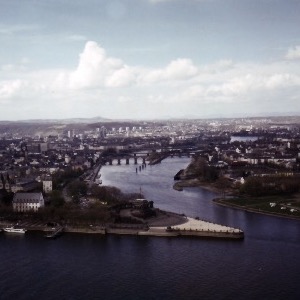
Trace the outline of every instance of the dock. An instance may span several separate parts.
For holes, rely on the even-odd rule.
[[[64,228],[62,226],[57,228],[56,228],[52,231],[51,232],[46,234],[45,237],[49,239],[54,239],[62,234]]]
[[[36,223],[25,222],[21,224],[29,231],[40,231],[44,232],[44,237],[48,239],[54,239],[60,236],[62,232],[71,233],[92,234],[96,234],[104,236],[112,234],[121,235],[149,236],[164,237],[189,237],[210,238],[233,239],[240,240],[244,238],[244,232],[240,229],[235,228],[209,222],[195,218],[186,217],[182,218],[181,222],[174,222],[169,222],[174,213],[169,212],[167,218],[163,219],[157,219],[156,222],[152,222],[149,224],[104,224],[100,226],[89,226],[81,227],[69,225],[63,226],[58,226],[51,228],[45,228],[45,225],[40,222]],[[0,228],[7,226],[6,222],[0,222]]]
[[[155,236],[182,236],[201,237],[214,238],[237,239],[244,239],[244,232],[240,229],[235,228],[221,225],[201,220],[190,218],[188,217],[186,222],[182,224],[174,226],[150,227],[148,231],[139,232],[138,235]]]

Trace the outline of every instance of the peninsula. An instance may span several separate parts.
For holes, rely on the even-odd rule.
[[[199,187],[211,190],[218,193],[220,196],[213,200],[215,204],[251,212],[295,219],[300,219],[300,197],[298,183],[300,180],[300,176],[293,173],[278,173],[260,176],[259,175],[250,177],[246,180],[242,178],[238,180],[234,180],[222,169],[210,166],[206,159],[203,156],[199,155],[193,157],[187,168],[179,171],[174,177],[176,181],[173,188],[180,191],[185,187]]]

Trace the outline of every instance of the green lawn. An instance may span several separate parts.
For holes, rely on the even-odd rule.
[[[222,199],[222,203],[230,205],[236,205],[246,209],[254,209],[263,212],[269,213],[280,214],[284,216],[291,216],[300,217],[300,202],[296,202],[294,198],[290,196],[270,196],[266,197],[258,197],[254,198],[248,197],[241,197],[226,199]],[[299,211],[290,211],[294,208],[295,209],[299,208]],[[270,203],[275,203],[276,206],[271,207]],[[283,206],[286,209],[282,209]]]

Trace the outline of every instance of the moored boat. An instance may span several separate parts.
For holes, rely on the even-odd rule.
[[[9,227],[3,228],[3,231],[9,233],[17,233],[24,234],[26,231],[26,229],[22,228],[17,228],[13,226],[11,227]]]

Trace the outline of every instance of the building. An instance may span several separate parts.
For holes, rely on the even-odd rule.
[[[11,192],[15,193],[20,192],[29,192],[39,188],[39,183],[35,180],[24,180],[13,184],[11,184]]]
[[[13,205],[13,210],[17,212],[25,212],[32,211],[36,212],[39,208],[44,207],[45,203],[44,204],[44,199],[42,193],[15,193],[12,203]]]
[[[52,177],[48,175],[45,175],[41,177],[41,178],[43,185],[43,192],[47,194],[47,193],[51,193],[52,191]]]
[[[0,174],[0,190],[3,190],[1,189],[8,191],[6,192],[10,192],[11,190],[11,181],[9,176],[7,173],[6,175]]]

